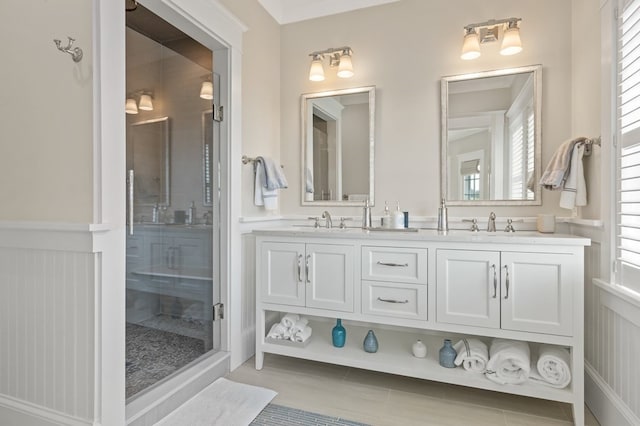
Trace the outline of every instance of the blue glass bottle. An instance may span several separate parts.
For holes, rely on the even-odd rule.
[[[377,352],[378,348],[378,342],[373,330],[369,330],[364,340],[363,345],[364,351],[369,353],[373,353]]]
[[[342,326],[341,319],[337,319],[336,326],[332,330],[332,341],[334,346],[339,348],[344,347],[346,340],[346,329]]]
[[[445,339],[443,347],[439,350],[439,362],[441,366],[448,368],[455,368],[456,366],[454,362],[457,356],[457,352],[452,346],[450,339]]]

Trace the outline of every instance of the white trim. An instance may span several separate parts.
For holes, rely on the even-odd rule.
[[[617,297],[622,301],[633,305],[636,309],[640,309],[640,298],[637,297],[632,293],[621,287],[614,284],[610,284],[607,282],[599,278],[594,278],[592,281],[593,285]],[[640,326],[637,319],[633,320],[630,318],[626,318],[630,321],[633,321]],[[613,307],[609,307],[616,312],[622,315],[621,310],[620,312]],[[640,316],[640,313],[636,314]],[[626,311],[626,307],[624,310]]]
[[[597,419],[601,425],[632,426],[640,424],[640,418],[637,417],[589,363],[585,361],[585,400],[589,408]]]
[[[89,420],[67,415],[66,414],[20,400],[3,395],[0,395],[0,419],[13,419],[10,424],[21,425],[39,425],[37,426],[52,425],[86,426],[95,424]]]

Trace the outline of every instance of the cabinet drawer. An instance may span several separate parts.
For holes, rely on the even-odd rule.
[[[362,310],[363,314],[391,317],[405,318],[427,320],[427,286],[410,284],[399,284],[383,282],[369,281],[362,281]]]
[[[427,284],[427,249],[391,247],[382,247],[364,246],[362,249],[362,279],[366,280],[387,281],[420,284]]]

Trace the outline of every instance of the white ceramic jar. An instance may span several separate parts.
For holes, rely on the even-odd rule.
[[[427,352],[427,348],[425,344],[420,340],[417,340],[412,346],[412,351],[414,356],[418,358],[422,358],[426,357]]]

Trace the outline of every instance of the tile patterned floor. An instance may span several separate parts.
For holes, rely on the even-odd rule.
[[[443,425],[459,426],[464,425],[485,426],[567,426],[572,424],[571,406],[567,404],[463,387],[328,364],[266,354],[264,368],[260,371],[255,370],[254,359],[250,360],[228,375],[229,380],[271,388],[279,393],[271,404],[275,404],[376,426]],[[600,426],[587,409],[587,426]]]

